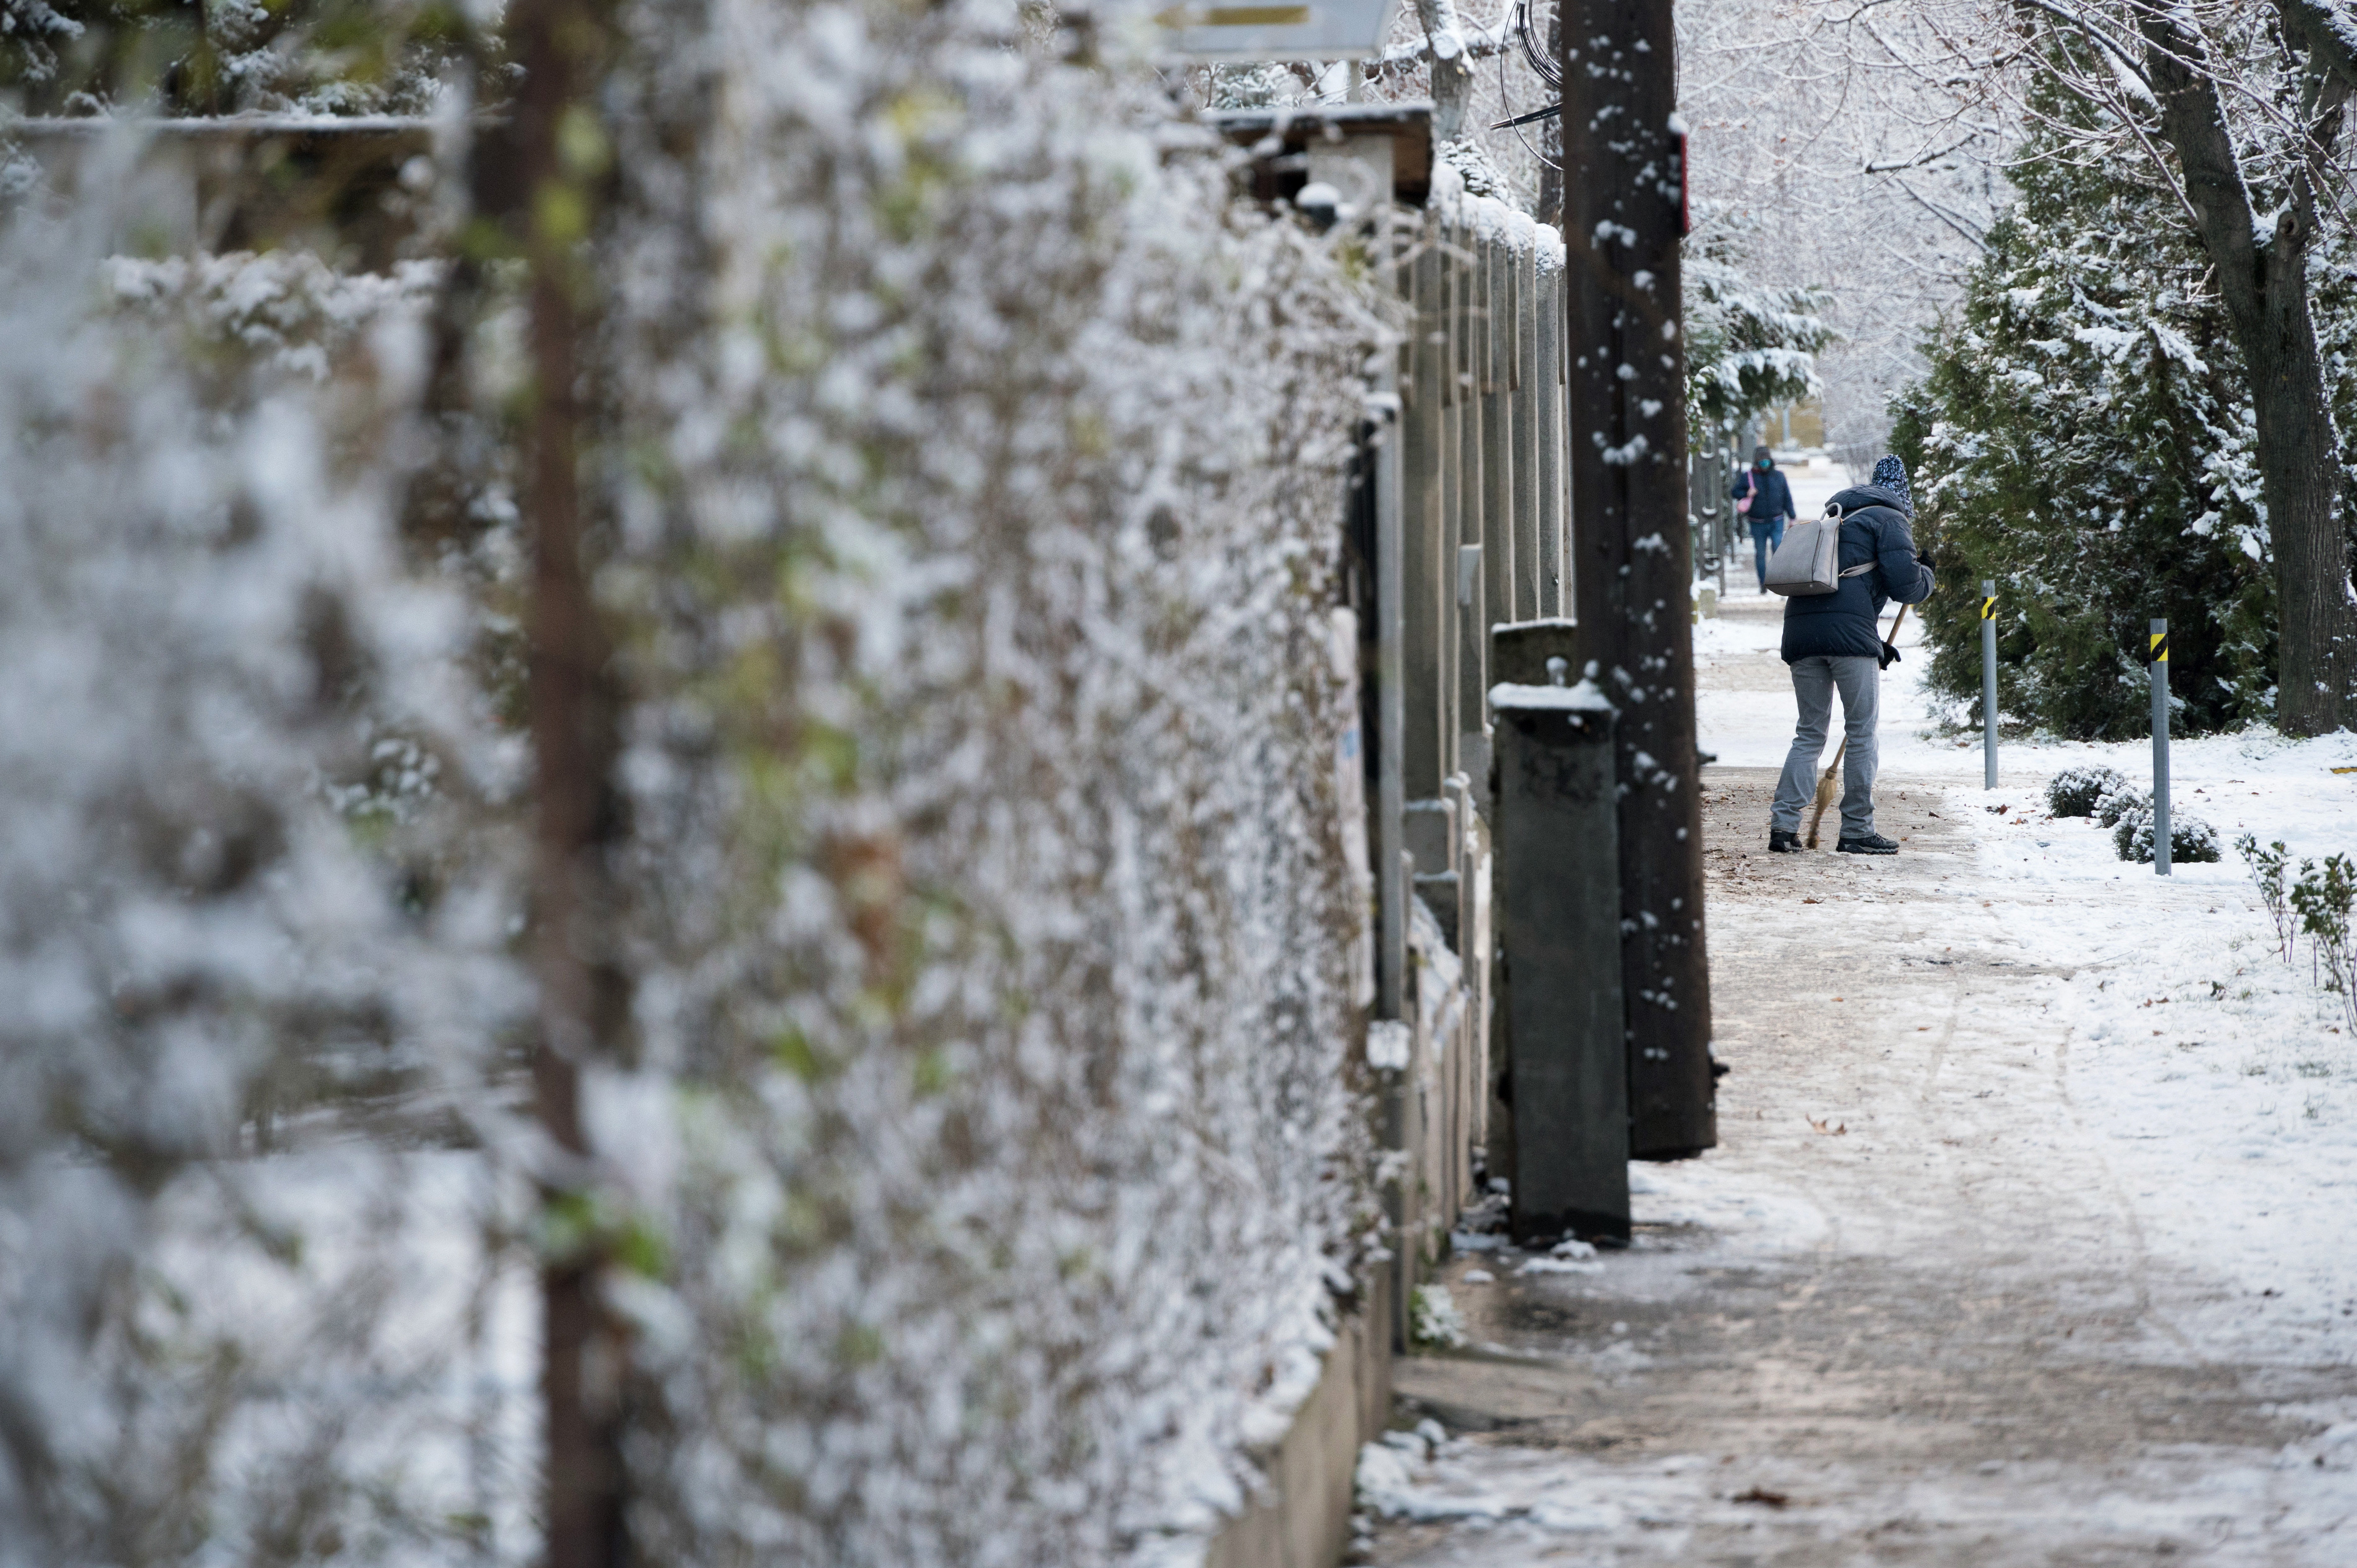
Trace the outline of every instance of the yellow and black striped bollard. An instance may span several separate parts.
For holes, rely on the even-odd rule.
[[[1997,785],[1998,716],[1995,582],[1984,579],[1980,611],[1984,665],[1984,720],[1985,788],[1994,789]]]
[[[2164,617],[2150,621],[2148,652],[2151,689],[2151,719],[2153,734],[2153,804],[2154,861],[2158,875],[2170,875],[2169,731],[2168,622]]]

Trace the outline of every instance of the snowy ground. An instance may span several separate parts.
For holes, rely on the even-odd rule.
[[[1638,1169],[1639,1241],[1629,1252],[1548,1264],[1491,1251],[1452,1263],[1448,1283],[1470,1326],[1469,1352],[1405,1366],[1405,1405],[1452,1434],[1436,1454],[1415,1438],[1371,1465],[1369,1498],[1391,1510],[1364,1550],[1381,1563],[2357,1563],[2357,1053],[2337,1003],[2281,960],[2238,857],[2160,876],[2114,859],[2107,832],[2045,813],[2041,786],[2062,765],[2099,759],[2142,783],[2149,745],[2009,746],[1996,792],[1982,791],[1979,746],[1926,733],[1917,654],[1886,678],[1879,826],[1904,843],[1895,859],[1766,855],[1766,799],[1790,736],[1793,704],[1775,648],[1777,604],[1741,593],[1697,637],[1706,829],[1717,1050],[1734,1068],[1721,1093],[1721,1146],[1701,1161]],[[2317,856],[2356,844],[2357,737],[2296,743],[2251,736],[2179,745],[2176,808]]]

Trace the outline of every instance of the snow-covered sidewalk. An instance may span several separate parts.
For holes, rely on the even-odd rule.
[[[2282,960],[2238,856],[2162,877],[2114,858],[2108,832],[2045,812],[2042,784],[2061,766],[2097,759],[2142,783],[2149,746],[2008,747],[2000,790],[1981,790],[1979,749],[1926,734],[1917,654],[1888,679],[1879,826],[1905,843],[1895,859],[1764,854],[1766,798],[1792,723],[1770,604],[1738,596],[1699,638],[1706,821],[1717,1038],[1733,1069],[1721,1092],[1721,1147],[1698,1162],[1639,1168],[1639,1241],[1629,1252],[1569,1264],[1488,1251],[1453,1263],[1448,1283],[1469,1328],[1468,1354],[1408,1363],[1400,1387],[1450,1435],[1438,1444],[1408,1436],[1367,1468],[1371,1562],[2032,1563],[2153,1560],[2338,1565],[2357,1554],[2357,1053],[2338,1002]],[[2315,857],[2356,844],[2357,738],[2293,743],[2242,736],[2178,746],[2177,809]]]

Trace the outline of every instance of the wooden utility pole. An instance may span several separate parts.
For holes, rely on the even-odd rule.
[[[529,631],[529,718],[533,762],[533,966],[538,998],[533,1070],[536,1114],[547,1137],[549,1166],[539,1173],[544,1209],[552,1219],[542,1263],[546,1568],[621,1568],[628,1561],[621,1438],[626,1342],[603,1297],[608,1249],[596,1221],[595,1156],[582,1122],[581,1085],[586,1068],[617,1057],[629,1029],[628,974],[619,961],[611,858],[625,831],[621,796],[614,782],[621,708],[609,641],[593,594],[581,461],[591,421],[584,392],[595,308],[589,246],[608,167],[595,108],[610,27],[599,0],[519,0],[509,14],[512,50],[524,70],[505,144],[489,151],[511,162],[516,184],[506,220],[528,263],[529,349],[533,373],[524,502],[533,559]]]
[[[1703,918],[1698,770],[1694,698],[1680,248],[1684,228],[1684,138],[1676,118],[1675,44],[1671,0],[1562,0],[1564,196],[1573,578],[1582,659],[1620,713],[1615,728],[1631,1155],[1641,1158],[1679,1158],[1716,1144],[1709,989]]]

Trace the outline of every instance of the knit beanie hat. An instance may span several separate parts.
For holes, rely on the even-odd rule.
[[[1908,476],[1903,461],[1894,455],[1887,455],[1878,460],[1872,473],[1871,485],[1892,491],[1911,508],[1911,493]]]

